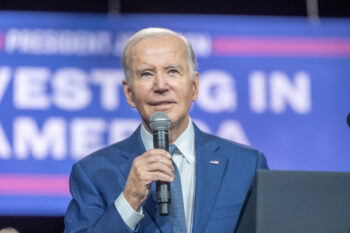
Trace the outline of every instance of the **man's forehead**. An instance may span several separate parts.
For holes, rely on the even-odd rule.
[[[168,64],[164,64],[160,67],[158,68],[166,70],[169,69],[178,69],[182,70],[184,68],[182,63],[170,63]],[[156,65],[146,63],[142,63],[140,64],[139,64],[136,71],[141,71],[157,69],[158,67],[154,66]]]
[[[137,50],[143,50],[151,48],[156,48],[160,45],[158,44],[163,44],[163,43],[169,46],[178,47],[186,49],[186,45],[185,41],[181,38],[177,36],[173,35],[162,35],[160,36],[148,37],[141,39],[134,44],[131,49],[134,50],[137,48]]]
[[[170,68],[177,68],[180,70],[186,70],[188,65],[188,56],[187,47],[183,39],[173,35],[166,35],[164,36],[152,37],[148,37],[141,40],[134,44],[131,49],[130,54],[130,67],[132,72],[141,73],[146,70],[152,70],[161,69],[166,70]]]

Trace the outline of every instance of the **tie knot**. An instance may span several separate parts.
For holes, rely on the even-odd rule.
[[[172,156],[176,150],[177,149],[175,144],[170,144],[169,147],[169,152]]]

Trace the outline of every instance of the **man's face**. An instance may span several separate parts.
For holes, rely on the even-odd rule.
[[[163,36],[163,37],[143,39],[135,44],[131,51],[130,77],[129,84],[123,83],[125,95],[130,106],[137,109],[148,129],[148,122],[153,113],[160,111],[167,113],[171,119],[172,125],[182,131],[187,127],[188,121],[188,115],[192,102],[196,100],[198,93],[198,74],[196,71],[195,79],[190,71],[185,43],[180,39],[174,36]]]

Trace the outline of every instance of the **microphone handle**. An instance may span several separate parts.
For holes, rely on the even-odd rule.
[[[156,181],[156,190],[157,202],[159,206],[159,213],[161,216],[165,216],[169,215],[170,211],[171,196],[170,191],[170,186],[169,182],[160,181]],[[169,151],[169,138],[168,131],[166,130],[157,130],[153,132],[153,138],[154,148],[157,149],[163,149],[167,151]]]

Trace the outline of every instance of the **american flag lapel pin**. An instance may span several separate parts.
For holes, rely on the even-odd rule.
[[[215,165],[219,165],[219,161],[215,160],[210,160],[210,162],[208,163]]]

